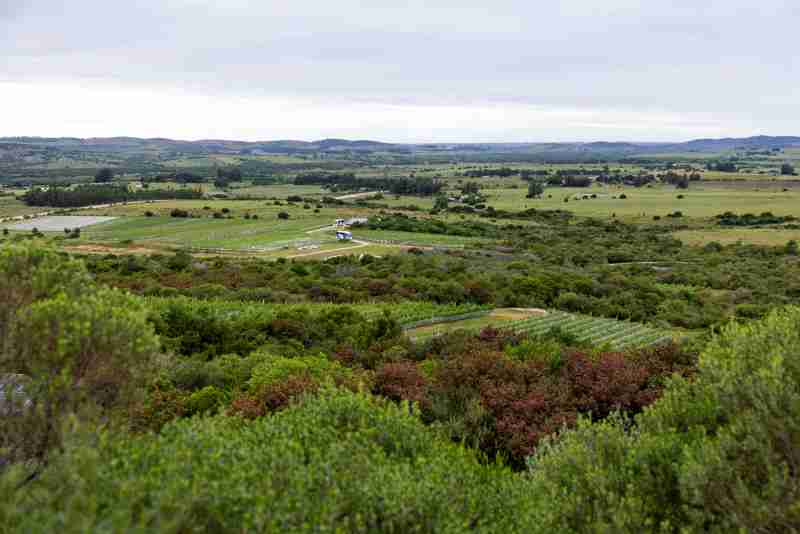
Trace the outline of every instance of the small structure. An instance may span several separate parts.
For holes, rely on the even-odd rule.
[[[343,219],[336,219],[335,222],[335,226],[340,227],[345,225],[345,220]]]
[[[352,239],[352,233],[348,231],[340,230],[336,232],[336,236],[337,240],[342,241],[351,241]]]
[[[360,217],[356,217],[346,220],[344,223],[345,226],[350,226],[358,224],[365,224],[368,222],[368,218]]]

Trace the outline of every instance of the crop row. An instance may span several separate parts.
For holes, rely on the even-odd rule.
[[[605,345],[618,350],[644,347],[666,342],[672,339],[673,335],[668,331],[656,329],[637,323],[606,318],[601,318],[568,313],[559,311],[550,311],[547,315],[532,317],[521,320],[513,320],[496,324],[495,328],[511,330],[518,333],[524,333],[533,337],[545,334],[552,330],[557,328],[564,332],[572,335],[581,342],[587,342],[593,345]],[[436,331],[414,338],[420,340],[438,335]],[[466,330],[477,330],[482,327],[474,327]]]

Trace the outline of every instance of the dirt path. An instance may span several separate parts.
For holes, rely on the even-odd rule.
[[[341,200],[356,199],[375,195],[383,191],[372,191],[370,192],[354,193],[335,197],[336,200]]]
[[[369,243],[353,239],[352,242],[357,244],[356,245],[334,249],[324,250],[318,250],[311,252],[288,256],[286,257],[293,258],[306,257],[310,256],[326,254],[335,253],[362,248],[369,245]]]

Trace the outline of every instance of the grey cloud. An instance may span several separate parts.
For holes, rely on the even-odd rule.
[[[352,0],[291,2],[144,0],[122,3],[92,0],[26,2],[6,0],[7,31],[0,33],[0,71],[6,80],[105,80],[141,86],[187,87],[218,95],[298,95],[392,103],[491,102],[512,101],[536,106],[734,114],[771,121],[800,120],[793,93],[800,84],[800,65],[794,50],[800,12],[794,0],[764,0],[758,4],[743,0],[676,0],[672,2],[566,0],[547,3],[514,0],[370,2]]]

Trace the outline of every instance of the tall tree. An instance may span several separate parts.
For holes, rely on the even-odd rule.
[[[537,180],[531,180],[528,185],[528,189],[527,198],[537,198],[542,196],[544,192],[544,184]]]
[[[113,181],[114,177],[114,173],[112,169],[108,168],[102,168],[96,173],[95,178],[95,182],[100,183],[107,183]]]

